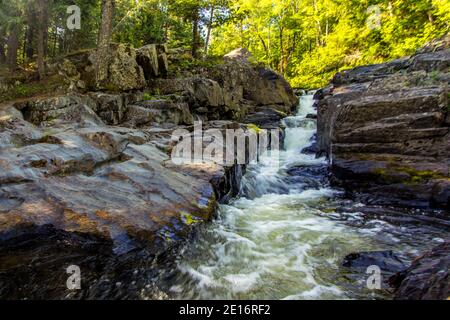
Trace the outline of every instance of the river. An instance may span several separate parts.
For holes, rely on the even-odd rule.
[[[445,231],[428,226],[413,224],[393,225],[382,220],[366,219],[362,213],[335,211],[342,204],[356,208],[364,206],[344,198],[341,191],[330,187],[327,177],[327,162],[325,158],[316,159],[314,155],[301,153],[304,148],[312,145],[316,128],[316,121],[306,116],[315,113],[312,94],[301,97],[297,115],[284,119],[285,128],[285,150],[281,152],[281,166],[269,156],[264,156],[257,165],[249,166],[243,179],[241,195],[228,204],[220,206],[217,216],[210,224],[202,226],[194,240],[184,248],[182,255],[178,258],[175,269],[165,276],[163,286],[171,298],[180,299],[378,299],[391,298],[388,290],[369,290],[366,285],[367,275],[363,272],[356,273],[342,266],[342,260],[348,254],[354,252],[380,250],[394,250],[404,262],[408,263],[422,252],[443,241]]]

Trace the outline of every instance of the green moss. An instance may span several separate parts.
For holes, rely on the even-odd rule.
[[[209,56],[203,59],[193,59],[191,55],[187,53],[179,54],[171,58],[170,75],[175,76],[179,76],[184,73],[187,72],[194,74],[201,73],[206,69],[212,71],[218,66],[223,64],[223,58],[219,56]]]
[[[280,110],[274,110],[283,117],[287,117],[289,115],[287,113]]]
[[[121,92],[121,89],[116,85],[112,83],[107,83],[103,85],[102,84],[103,89],[108,92],[113,93],[117,93]]]
[[[145,101],[149,100],[153,100],[154,98],[153,96],[148,93],[144,93],[143,96],[142,100],[143,99]]]
[[[52,94],[60,88],[63,84],[63,79],[58,75],[54,75],[43,81],[38,81],[26,83],[22,83],[18,85],[14,86],[9,90],[1,95],[0,96],[0,102],[10,100],[35,96],[41,94]]]
[[[377,178],[387,183],[397,183],[414,184],[418,184],[434,179],[449,179],[449,177],[437,172],[429,170],[419,170],[409,167],[395,166],[387,168],[379,168],[373,171]]]
[[[186,212],[182,211],[180,214],[182,221],[187,225],[192,225],[198,222],[198,219],[195,218],[190,214]]]
[[[432,71],[430,74],[430,78],[434,81],[438,81],[440,76],[440,72],[436,70]]]
[[[248,124],[246,125],[249,130],[253,131],[257,134],[261,133],[263,130],[256,125],[254,124]]]

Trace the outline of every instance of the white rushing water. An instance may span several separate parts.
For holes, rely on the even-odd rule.
[[[359,228],[342,222],[334,211],[334,198],[339,193],[328,186],[325,175],[327,162],[324,158],[316,159],[314,155],[301,153],[302,149],[311,145],[316,128],[315,120],[306,118],[308,114],[314,114],[312,95],[302,97],[297,115],[283,119],[286,127],[285,150],[280,153],[281,165],[269,157],[262,157],[261,162],[248,168],[243,180],[243,195],[229,204],[220,206],[217,219],[202,229],[199,235],[186,250],[171,278],[168,290],[175,298],[210,299],[337,299],[383,297],[364,288],[365,279],[349,280],[340,266],[343,258],[346,254],[357,251],[392,248],[401,243],[401,249],[415,255],[419,252],[409,241],[413,238],[407,234],[414,234],[414,230],[401,230],[381,221],[372,221]],[[364,221],[359,214],[348,214],[344,221]]]

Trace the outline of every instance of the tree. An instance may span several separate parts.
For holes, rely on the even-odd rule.
[[[1,27],[2,27],[3,33],[6,38],[6,47],[7,45],[6,60],[7,64],[11,72],[17,71],[18,66],[18,54],[19,46],[20,34],[22,30],[23,23],[22,19],[23,5],[23,0],[12,2],[4,0],[0,0],[0,17],[2,22]]]
[[[6,44],[5,31],[3,27],[4,26],[0,26],[0,64],[5,64],[6,62],[6,52],[5,48]]]
[[[38,18],[37,47],[37,63],[39,76],[41,80],[45,78],[46,74],[45,62],[48,34],[49,4],[48,0],[38,0],[37,5],[38,3],[38,15],[37,13]]]
[[[96,62],[97,66],[96,71],[96,81],[98,85],[107,78],[108,74],[108,68],[110,60],[109,52],[112,34],[113,26],[113,21],[115,5],[115,0],[102,0],[102,5],[101,24],[98,37],[98,43],[96,57]]]
[[[7,54],[7,60],[10,71],[13,72],[17,70],[18,64],[17,60],[18,60],[19,37],[19,25],[15,23],[11,25],[7,42],[8,51]]]
[[[27,25],[24,40],[24,53],[27,60],[31,60],[34,56],[35,42],[34,36],[36,33],[35,23],[37,19],[36,13],[36,9],[34,3],[30,1],[26,7],[25,11],[26,21]]]

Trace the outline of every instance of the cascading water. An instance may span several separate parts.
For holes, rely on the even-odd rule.
[[[338,213],[334,210],[343,199],[339,196],[339,191],[330,188],[327,181],[327,164],[324,158],[316,159],[314,155],[301,153],[302,149],[311,145],[317,123],[306,115],[315,113],[312,95],[302,96],[297,115],[285,119],[285,150],[280,153],[280,164],[269,156],[262,157],[257,165],[249,166],[243,180],[243,190],[241,196],[227,205],[221,205],[217,217],[211,224],[203,226],[195,240],[185,248],[184,253],[177,262],[177,267],[166,277],[162,286],[173,298],[186,299],[322,299],[383,298],[388,297],[387,292],[367,290],[364,276],[353,277],[341,265],[343,257],[352,252],[375,250],[394,250],[401,253],[404,260],[409,261],[422,251],[440,242],[443,232],[430,227],[426,232],[417,233],[418,227],[413,225],[397,227],[380,220],[367,220],[360,213]],[[362,204],[350,203],[355,208]]]

